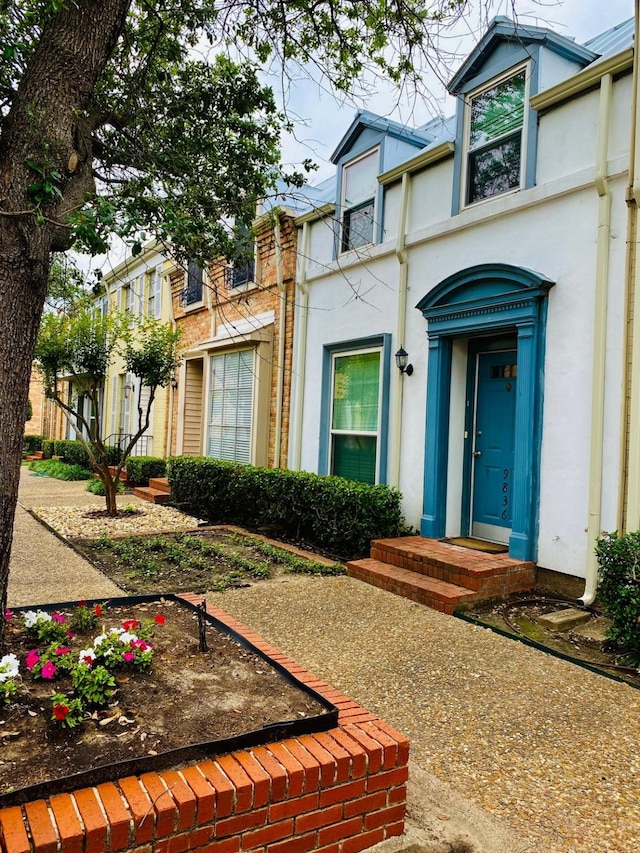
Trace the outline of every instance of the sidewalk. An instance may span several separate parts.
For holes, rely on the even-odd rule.
[[[473,853],[629,853],[640,848],[640,760],[638,756],[640,692],[490,632],[351,579],[286,576],[243,589],[208,594],[206,598],[255,630],[304,666],[375,713],[408,736],[412,746],[409,819],[413,848],[444,853],[450,848],[427,846],[428,838],[454,839],[458,833],[473,839]],[[119,594],[101,590],[108,582],[20,509],[24,515],[17,527],[9,598],[13,604]],[[99,507],[101,501],[82,491],[82,485],[27,479],[23,471],[20,499],[24,506],[86,502]],[[28,595],[38,590],[38,601]]]

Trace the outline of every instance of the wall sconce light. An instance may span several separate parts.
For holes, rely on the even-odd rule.
[[[174,392],[175,391],[176,391],[178,387],[178,381],[176,377],[174,375],[171,380],[171,386]]]
[[[408,353],[401,347],[395,354],[396,364],[401,374],[406,374],[407,376],[411,376],[413,372],[413,365],[408,362]]]
[[[129,383],[125,383],[124,388],[124,395],[127,400],[130,396],[131,390],[132,392],[134,388],[133,384]]]

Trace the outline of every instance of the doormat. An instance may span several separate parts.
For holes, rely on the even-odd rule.
[[[482,552],[496,554],[508,552],[508,546],[498,543],[491,542],[469,537],[460,537],[456,538],[447,538],[440,540],[446,543],[455,545]]]

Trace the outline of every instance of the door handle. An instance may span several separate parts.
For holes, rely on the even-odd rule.
[[[476,458],[480,457],[482,454],[482,452],[478,450],[475,450],[472,455]]]

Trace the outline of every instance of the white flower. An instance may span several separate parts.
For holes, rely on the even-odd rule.
[[[52,618],[49,614],[43,611],[39,610],[35,612],[31,610],[24,613],[24,626],[28,629],[33,627],[39,623],[50,622]]]
[[[119,639],[122,644],[128,646],[132,642],[136,641],[138,638],[136,635],[128,632],[124,632],[120,635]]]
[[[19,675],[19,664],[17,656],[14,654],[8,654],[0,659],[0,682],[4,682]]]
[[[112,627],[109,632],[110,634],[119,635],[123,634],[124,632],[124,628],[118,627]]]
[[[94,648],[98,647],[99,646],[105,641],[108,639],[106,633],[105,635],[104,633],[99,635],[94,639],[93,644]]]
[[[79,654],[79,661],[82,663],[88,663],[87,659],[92,662],[95,661],[96,657],[95,653],[93,649],[89,647],[83,650]]]

